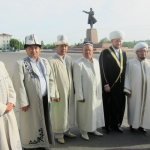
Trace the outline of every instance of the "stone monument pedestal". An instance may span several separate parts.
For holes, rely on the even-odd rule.
[[[100,52],[105,49],[110,47],[112,44],[110,43],[99,43],[98,41],[98,37],[97,30],[95,29],[87,29],[86,34],[86,39],[85,37],[84,41],[92,41],[93,43],[93,48],[94,46],[93,50],[99,52]],[[83,44],[79,44],[81,45],[77,46],[67,49],[73,51],[82,52]],[[120,49],[124,50],[128,49],[128,47],[123,47]]]
[[[84,41],[92,41],[94,45],[95,44],[98,44],[98,37],[97,30],[95,29],[87,29],[86,35],[86,39],[85,37]]]

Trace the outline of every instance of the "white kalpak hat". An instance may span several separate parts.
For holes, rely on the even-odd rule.
[[[38,41],[36,36],[33,34],[26,36],[25,39],[25,43],[24,48],[25,48],[32,45],[36,45],[40,47],[41,49],[41,46]]]
[[[148,49],[148,44],[144,42],[140,42],[138,43],[134,46],[133,50],[136,54],[136,51],[140,49],[140,48],[144,48]]]
[[[55,45],[60,45],[64,44],[69,45],[68,40],[67,42],[67,37],[64,35],[58,35],[57,38],[57,43],[56,41]]]
[[[123,31],[115,31],[111,32],[109,36],[110,40],[117,39],[123,39],[125,35]]]

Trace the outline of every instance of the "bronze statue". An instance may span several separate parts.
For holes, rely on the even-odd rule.
[[[94,25],[97,21],[94,16],[94,10],[93,12],[91,7],[90,10],[90,12],[84,11],[82,11],[88,14],[89,14],[88,20],[88,24],[90,24],[92,30],[93,26],[93,23]]]

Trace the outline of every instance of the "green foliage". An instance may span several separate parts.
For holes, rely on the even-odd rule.
[[[111,41],[106,37],[102,39],[101,39],[99,43],[111,43]]]
[[[143,40],[135,41],[135,40],[132,42],[123,42],[122,45],[124,47],[133,48],[134,46],[135,45],[140,42],[147,42],[145,43],[150,44],[150,40],[146,39],[148,40]]]
[[[45,42],[41,41],[41,49],[54,49],[55,47],[55,43],[44,45],[44,43]]]
[[[24,50],[24,43],[23,45],[21,41],[20,43],[20,50]]]
[[[140,42],[145,42],[149,44],[150,46],[150,40],[148,38],[147,40],[143,40],[135,41],[134,39],[134,44],[136,44]]]
[[[1,48],[0,48],[1,51],[3,49]]]
[[[23,42],[21,42],[16,39],[10,39],[10,47],[15,49],[19,49],[19,41],[20,43],[20,50],[23,50],[24,49],[24,45],[21,43]]]
[[[74,46],[78,46],[84,43],[75,43]]]
[[[134,47],[134,43],[132,42],[123,42],[122,44],[122,48],[123,47],[133,48]]]
[[[41,42],[41,47],[45,46],[44,45],[44,42],[42,40]]]

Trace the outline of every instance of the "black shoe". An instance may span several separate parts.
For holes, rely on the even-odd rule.
[[[112,129],[118,132],[123,133],[123,129],[122,131],[121,127],[111,127]]]
[[[103,131],[107,134],[109,134],[110,133],[109,128],[102,127]]]
[[[146,133],[147,131],[147,130],[141,127],[138,128],[141,132]]]
[[[131,124],[130,127],[130,131],[134,133],[136,130],[137,129],[132,128]]]

